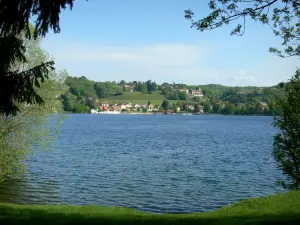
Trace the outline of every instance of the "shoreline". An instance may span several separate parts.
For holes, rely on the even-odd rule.
[[[112,113],[76,113],[64,112],[67,114],[82,114],[101,115],[165,115],[172,116],[176,115],[189,116],[236,116],[247,117],[252,116],[269,117],[273,117],[273,115],[255,114],[246,115],[236,114],[201,114],[187,113],[181,112],[183,113],[172,113],[168,114],[159,112],[155,113],[149,112],[143,113],[145,112],[130,112],[122,113],[124,112]]]
[[[290,191],[265,197],[251,198],[213,210],[204,212],[180,213],[155,213],[139,211],[131,208],[112,206],[108,206],[88,205],[84,206],[76,205],[38,205],[22,204],[0,203],[0,224],[201,224],[208,225],[212,224],[216,225],[227,224],[262,224],[260,225],[275,224],[300,224],[300,209],[298,204],[300,200],[300,191]]]

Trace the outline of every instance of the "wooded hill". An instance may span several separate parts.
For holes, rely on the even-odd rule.
[[[283,89],[278,85],[270,87],[255,87],[251,86],[245,87],[232,87],[215,84],[201,85],[192,85],[169,83],[164,83],[160,85],[150,80],[145,82],[137,81],[127,82],[123,80],[119,82],[96,82],[83,77],[68,77],[65,82],[68,87],[68,91],[62,95],[65,111],[80,113],[88,112],[92,109],[98,108],[99,104],[104,102],[111,104],[115,104],[131,102],[137,104],[146,104],[150,101],[153,104],[160,105],[166,99],[169,103],[169,109],[179,109],[183,111],[188,111],[195,112],[189,109],[187,105],[199,105],[203,107],[205,113],[232,114],[263,114],[272,115],[278,111],[276,99],[283,95]],[[202,96],[193,95],[194,90],[200,90]],[[197,109],[200,107],[192,107]]]

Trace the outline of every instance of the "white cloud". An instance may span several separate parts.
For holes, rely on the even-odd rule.
[[[247,71],[242,69],[243,70],[237,70],[234,75],[230,77],[231,80],[239,82],[243,82],[245,85],[249,85],[249,83],[252,83],[256,81],[255,77],[253,76],[248,75]]]
[[[155,44],[140,46],[104,46],[98,43],[89,44],[54,42],[45,39],[43,47],[55,58],[57,68],[65,68],[69,72],[71,76],[85,76],[96,81],[113,80],[118,81],[122,79],[129,80],[145,80],[149,79],[154,80],[159,83],[166,82],[170,82],[196,84],[217,83],[227,85],[258,85],[275,84],[292,75],[290,71],[294,71],[297,62],[285,61],[268,54],[261,63],[255,65],[244,55],[237,55],[236,57],[244,57],[244,65],[240,65],[234,62],[234,59],[228,58],[227,52],[219,50],[217,45],[213,46],[204,46],[200,44]],[[287,68],[290,72],[286,73]]]
[[[171,45],[165,44],[161,44],[138,47],[104,47],[100,46],[98,47],[68,44],[60,48],[51,47],[50,51],[54,56],[56,60],[68,62],[80,62],[85,61],[102,63],[100,62],[114,62],[135,63],[142,64],[146,66],[165,67],[187,67],[199,62],[200,58],[207,52],[196,45],[185,45],[175,44]]]

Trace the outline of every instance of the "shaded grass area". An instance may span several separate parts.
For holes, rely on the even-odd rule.
[[[145,94],[138,92],[125,92],[120,95],[111,96],[106,98],[106,99],[111,100],[164,100],[165,98],[164,96],[158,93],[146,94]]]
[[[100,100],[103,102],[107,102],[113,104],[127,103],[130,102],[134,104],[147,104],[149,100],[153,104],[158,104],[160,105],[165,98],[164,96],[158,93],[146,94],[145,94],[138,92],[125,92],[120,95],[112,96]]]
[[[110,103],[111,104],[116,104],[127,103],[131,102],[132,104],[147,105],[149,100],[131,100],[133,99],[125,100],[127,99],[123,100],[117,100],[105,99],[101,99],[101,101]],[[156,104],[160,105],[161,104],[163,100],[150,100],[152,104],[156,105]]]
[[[115,207],[89,206],[53,206],[47,205],[43,206],[35,205],[0,204],[0,224],[157,224],[215,224],[269,224],[300,224],[300,192],[289,192],[267,197],[245,200],[233,205],[224,207],[214,211],[202,213],[180,214],[157,214],[147,213],[125,208]]]

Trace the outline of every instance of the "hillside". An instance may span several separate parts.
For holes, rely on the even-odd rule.
[[[160,105],[165,98],[164,96],[158,93],[146,94],[145,94],[138,92],[123,92],[122,94],[118,95],[110,96],[106,98],[103,99],[99,99],[100,102],[106,102],[118,104],[121,103],[125,103],[130,102],[136,104],[147,104],[150,100],[152,104],[158,104]]]
[[[208,225],[212,224],[217,225],[226,224],[230,225],[249,224],[263,225],[284,224],[288,224],[292,225],[300,224],[300,191],[279,194],[272,196],[245,200],[233,205],[226,206],[214,211],[201,213],[181,214],[156,214],[141,212],[131,209],[116,207],[90,206],[70,206],[62,205],[58,206],[52,205],[28,205],[0,204],[0,224],[4,224],[8,225],[13,224],[62,224],[133,224],[199,224]]]
[[[67,77],[66,84],[68,87],[68,91],[62,95],[62,99],[65,111],[77,113],[90,112],[91,109],[99,110],[99,104],[104,102],[111,104],[129,103],[143,105],[147,104],[149,101],[154,105],[161,105],[164,100],[167,100],[166,109],[170,109],[175,112],[180,111],[187,111],[191,113],[237,114],[238,115],[249,115],[256,114],[273,115],[279,113],[279,109],[277,103],[277,98],[283,96],[283,91],[280,85],[269,87],[231,87],[215,84],[202,85],[170,84],[169,83],[157,84],[149,80],[145,82],[138,81],[126,82],[123,79],[120,83],[114,82],[97,82],[89,80],[85,77]]]

